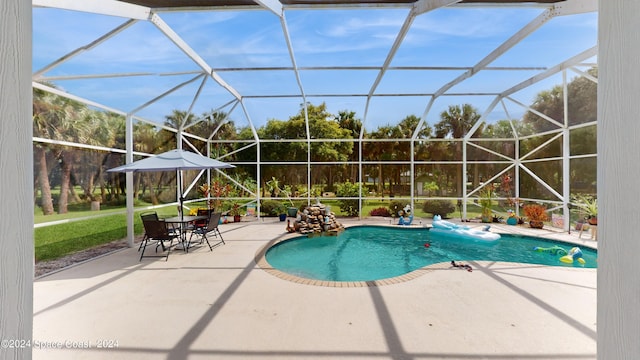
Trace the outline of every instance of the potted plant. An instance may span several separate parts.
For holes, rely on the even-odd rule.
[[[518,217],[513,210],[508,210],[508,216],[506,222],[509,225],[517,225],[519,220]]]
[[[586,217],[589,224],[593,225],[597,225],[598,205],[597,200],[598,199],[590,195],[584,194],[573,194],[572,197],[572,202],[581,212]]]
[[[269,193],[269,196],[274,197],[278,197],[281,190],[279,186],[279,181],[277,178],[273,177],[271,179],[265,183],[265,187]]]
[[[544,221],[548,221],[549,217],[545,206],[537,204],[531,204],[524,206],[523,210],[526,217],[528,218],[530,227],[535,228],[542,229],[544,225]]]
[[[218,180],[213,180],[211,184],[207,184],[201,185],[198,189],[202,196],[207,198],[207,205],[210,210],[214,210],[217,208],[219,209],[222,204],[221,198],[227,197],[231,190],[231,186],[228,184],[222,184],[222,182]]]
[[[283,189],[281,189],[281,192],[284,193],[288,200],[290,204],[287,208],[287,215],[290,217],[296,217],[298,212],[298,208],[296,207],[295,206],[291,198],[292,193],[293,193],[292,189],[290,185],[285,185]]]
[[[234,222],[240,222],[241,220],[242,212],[240,203],[236,202],[233,202],[232,206],[229,212],[229,216],[233,216]]]
[[[493,198],[493,186],[489,185],[483,189],[480,193],[480,198],[479,203],[481,207],[482,211],[481,217],[483,223],[491,223],[493,220],[492,208]]]
[[[277,206],[275,210],[277,213],[279,217],[279,220],[283,222],[284,221],[286,220],[287,216],[286,209],[288,208],[283,204],[282,203]]]

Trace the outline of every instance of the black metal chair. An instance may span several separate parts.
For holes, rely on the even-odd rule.
[[[145,220],[159,220],[159,218],[156,211],[150,211],[148,212],[144,212],[140,214],[141,219],[144,223]],[[138,249],[138,252],[142,249],[144,244],[147,237],[146,230],[145,233]]]
[[[150,215],[143,218],[142,220],[145,232],[140,248],[143,249],[139,260],[141,261],[143,257],[165,257],[167,261],[173,244],[173,240],[179,238],[180,235],[171,228],[162,220],[156,218],[154,219],[152,215]],[[155,251],[157,254],[158,247],[162,247],[163,252],[167,252],[161,256],[155,255],[145,255],[146,246],[153,245],[154,241],[156,246]],[[168,246],[165,246],[165,242],[169,242]]]
[[[212,251],[213,247],[221,244],[225,244],[224,240],[218,227],[221,216],[221,212],[215,212],[217,213],[212,213],[210,217],[206,227],[196,228],[192,231],[189,239],[188,246],[191,244],[191,240],[194,235],[199,236],[202,243],[202,240],[206,241],[211,251]],[[210,243],[208,235],[213,234],[213,237],[218,238],[221,240],[213,245]]]
[[[197,229],[206,228],[208,224],[210,216],[215,211],[212,209],[198,209],[197,212],[197,216],[205,216],[206,218],[207,219],[195,221],[194,223],[189,225],[187,229],[191,231],[193,231]]]

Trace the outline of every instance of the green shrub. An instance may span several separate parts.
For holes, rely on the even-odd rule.
[[[280,214],[285,213],[285,209],[284,205],[280,202],[275,200],[262,200],[261,203],[261,212],[266,215],[269,216],[277,216]]]
[[[391,216],[395,217],[399,216],[399,212],[405,208],[405,206],[409,205],[409,202],[407,201],[392,200],[389,204],[389,208],[391,215]]]
[[[352,183],[348,181],[340,184],[335,184],[336,190],[336,195],[339,197],[359,197],[359,187],[358,183]],[[348,216],[359,216],[359,203],[358,199],[342,199],[338,201],[340,210]]]
[[[455,205],[451,201],[447,200],[427,200],[423,205],[423,212],[433,215],[439,215],[443,218],[447,218],[449,214],[455,212]]]

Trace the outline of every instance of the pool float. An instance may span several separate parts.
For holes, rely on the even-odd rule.
[[[569,250],[568,254],[560,258],[560,261],[566,263],[572,264],[574,261],[578,261],[579,263],[583,265],[585,264],[585,260],[582,258],[583,254],[579,247],[574,247]]]
[[[558,255],[563,256],[567,255],[567,251],[563,248],[559,246],[553,246],[551,247],[546,247],[548,248],[540,247],[534,247],[533,250],[538,252],[542,252],[554,255]]]
[[[413,214],[411,211],[411,207],[407,204],[404,209],[399,211],[398,213],[399,217],[399,220],[398,225],[411,225],[411,224],[413,220]]]
[[[466,226],[461,226],[441,219],[441,215],[436,215],[433,220],[432,227],[429,231],[435,233],[445,235],[453,236],[457,238],[461,238],[475,240],[479,240],[487,242],[492,242],[500,239],[500,235],[489,231],[490,226],[486,226],[481,230],[473,229]]]

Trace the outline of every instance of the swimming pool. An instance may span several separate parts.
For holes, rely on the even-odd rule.
[[[560,261],[560,256],[532,250],[536,247],[548,248],[557,245],[568,251],[575,245],[534,237],[503,234],[501,239],[491,243],[440,236],[429,232],[427,228],[411,228],[376,226],[352,226],[336,236],[297,237],[279,243],[268,249],[265,255],[266,261],[274,268],[286,273],[308,279],[335,281],[370,281],[400,276],[429,265],[452,261],[498,261],[560,266],[593,268],[597,267],[597,250],[581,247],[585,264],[567,264]]]

